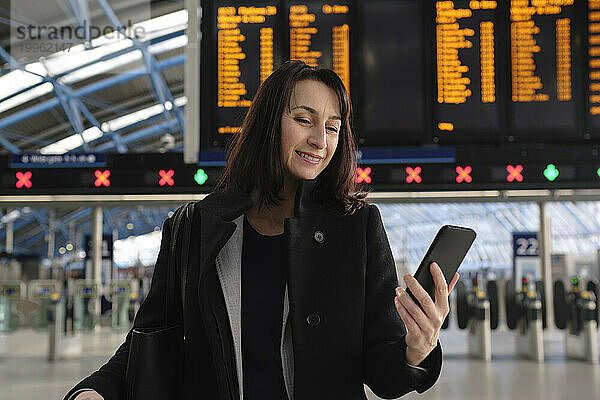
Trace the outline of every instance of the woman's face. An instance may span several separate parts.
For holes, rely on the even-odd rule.
[[[341,116],[338,98],[334,90],[321,82],[310,80],[304,80],[297,82],[290,99],[290,107],[285,109],[281,122],[281,154],[283,166],[288,177],[295,179],[314,179],[324,170],[329,163],[336,149],[341,127]]]

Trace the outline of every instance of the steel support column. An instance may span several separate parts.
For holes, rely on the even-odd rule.
[[[94,280],[99,284],[101,284],[102,276],[102,244],[103,222],[103,208],[100,206],[95,206],[93,210],[92,225],[92,232],[91,236],[92,244],[91,248],[92,250],[92,273],[90,278]]]
[[[185,121],[183,132],[184,162],[190,164],[196,164],[198,160],[199,149],[200,123],[200,45],[201,33],[199,28],[201,16],[200,0],[185,0],[185,6],[188,12],[188,21],[187,34],[188,40],[185,50],[186,61],[184,65],[184,92],[187,99],[187,103],[184,111]]]
[[[12,220],[8,222],[7,222],[5,227],[6,233],[5,252],[9,254],[13,254],[14,238],[14,224]],[[13,209],[9,208],[6,210],[6,214],[9,214],[12,210]]]
[[[54,258],[55,246],[55,210],[49,210],[48,219],[49,217],[48,228],[47,238],[48,248],[47,256],[50,260]]]
[[[552,248],[551,241],[551,222],[549,217],[546,213],[547,209],[547,202],[539,202],[539,232],[538,236],[539,248],[539,258],[540,256],[542,278],[544,285],[546,316],[547,326],[552,330],[554,326],[553,292],[553,284],[551,262],[551,252]]]

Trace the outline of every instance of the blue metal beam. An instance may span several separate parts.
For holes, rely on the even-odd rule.
[[[94,83],[88,86],[75,90],[74,93],[80,98],[101,90],[124,83],[128,82],[146,74],[144,67],[140,67],[127,73],[115,75],[114,77],[108,78]],[[59,105],[57,97],[8,116],[4,118],[0,119],[0,129],[1,129],[46,111]],[[185,59],[185,55],[179,55],[168,59],[159,61],[158,66],[161,70],[175,66],[184,63]]]
[[[164,133],[169,129],[178,126],[178,121],[171,119],[160,124],[149,127],[130,134],[122,138],[125,143],[130,143],[141,139],[158,135]],[[99,152],[108,150],[113,147],[112,143],[107,143],[97,147],[95,150]]]
[[[75,132],[81,136],[85,150],[89,152],[89,148],[84,139],[82,134],[83,130],[83,122],[77,108],[73,107],[74,104],[66,97],[64,92],[62,89],[63,85],[48,77],[39,75],[27,70],[19,63],[0,45],[0,56],[6,60],[10,64],[12,69],[19,69],[27,73],[39,76],[45,81],[52,83],[54,91],[69,121]],[[14,153],[19,153],[19,150],[15,151],[10,151]]]
[[[66,219],[61,220],[56,226],[59,228],[55,233],[62,235],[60,236],[57,235],[56,239],[64,240],[68,240],[69,238],[68,232],[64,228],[68,222],[72,220],[79,219],[86,214],[91,214],[91,209],[88,208],[77,213]],[[15,240],[15,243],[24,248],[30,248],[36,244],[40,240],[39,236],[45,234],[47,230],[47,222],[46,225],[46,229],[44,229],[44,225],[40,224],[42,231],[34,234],[29,237],[19,240]]]
[[[64,71],[54,76],[55,80],[64,76],[86,67],[115,58],[127,53],[131,52],[131,48],[128,47],[103,56],[97,59]],[[153,45],[176,37],[183,36],[186,32],[183,30],[178,30],[163,36],[151,39]],[[46,82],[41,81],[19,91],[11,94],[5,97],[0,97],[0,103],[43,84]],[[141,68],[141,75],[145,75],[145,68]],[[2,18],[0,18],[0,23],[2,23]],[[161,65],[161,62],[157,63]],[[162,66],[160,69],[164,69]]]
[[[104,217],[105,231],[117,230],[119,239],[125,238],[129,236],[136,236],[149,233],[153,231],[155,226],[161,227],[168,211],[173,209],[166,207],[161,207],[160,210],[153,208],[149,209],[145,208],[141,210],[120,208],[104,209]],[[21,252],[36,253],[46,257],[47,246],[43,246],[45,230],[40,228],[40,231],[23,240],[15,240],[14,248],[16,253]],[[63,217],[60,223],[65,226],[72,221],[76,221],[91,215],[92,209],[88,207],[76,211],[70,215]],[[57,243],[65,242],[73,239],[63,232],[58,231],[55,239]],[[92,225],[91,217],[87,219],[78,223],[78,230],[85,230]],[[126,225],[130,220],[135,221],[135,225],[133,230],[127,230]],[[24,224],[30,224],[30,221]],[[116,224],[112,223],[116,220]]]
[[[583,230],[584,234],[590,236],[593,234],[587,226],[578,215],[576,215],[574,211],[568,205],[563,202],[559,203],[563,210],[572,217],[581,228]],[[572,202],[569,203],[572,204]]]
[[[84,125],[80,114],[78,109],[75,107],[70,97],[65,94],[63,88],[59,85],[53,83],[54,92],[60,103],[75,133],[79,135],[82,139],[83,147],[85,151],[89,151],[89,146],[86,142],[83,136]]]
[[[60,90],[65,92],[68,103],[77,118],[76,121],[81,124],[81,132],[83,132],[83,124],[80,117],[79,112],[83,113],[91,124],[101,131],[103,135],[108,133],[119,153],[126,153],[127,149],[118,133],[114,132],[104,132],[102,129],[100,124],[89,110],[77,96],[72,89],[66,86],[62,86],[60,83],[56,82],[54,86],[60,88]],[[90,142],[86,142],[82,135],[82,146],[84,151],[88,151],[90,150],[89,146]]]
[[[89,27],[91,23],[89,16],[89,11],[88,7],[87,0],[69,0],[70,5],[74,12],[79,26],[84,27],[87,25],[88,29],[83,29],[85,34],[85,41],[89,43],[91,41]]]
[[[13,232],[16,232],[25,226],[31,223],[32,218],[34,217],[29,214],[22,215],[13,223]],[[6,229],[3,229],[0,233],[0,239],[3,240],[6,236]],[[15,237],[16,239],[16,234]]]
[[[15,222],[13,227],[13,231],[16,232],[25,226],[31,224],[31,220],[35,218],[39,221],[40,216],[36,217],[33,213],[27,213],[29,214],[24,214]],[[70,222],[83,218],[91,214],[91,208],[80,210],[64,218],[60,223],[65,225]],[[6,235],[6,228],[0,232],[0,240],[4,239]],[[17,242],[19,236],[15,234],[15,242]],[[47,228],[47,222],[46,224]]]
[[[170,101],[173,105],[173,98],[164,79],[160,74],[156,65],[156,61],[153,56],[148,50],[145,44],[140,42],[136,37],[128,37],[132,41],[138,50],[142,51],[144,63],[153,83],[157,96],[157,100],[164,105],[166,100]],[[111,22],[116,27],[124,27],[106,0],[97,0],[98,3]],[[182,113],[174,108],[170,111],[174,113],[179,123],[179,127],[182,131],[184,126],[184,121]],[[165,120],[168,120],[170,112],[165,108],[164,110],[165,116]],[[125,29],[122,29],[122,34],[126,35]]]
[[[145,120],[138,121],[130,125],[128,125],[114,132],[119,134],[124,144],[132,141],[129,138],[125,143],[124,139],[127,132],[131,131],[134,127],[154,121],[162,118],[162,114],[158,114],[149,118]],[[100,137],[89,142],[89,144],[95,144],[105,139],[106,138]],[[157,132],[153,131],[144,132],[152,136]],[[170,125],[164,129],[168,132],[173,125]],[[135,140],[143,139],[143,137],[135,137]],[[105,148],[104,146],[108,145],[108,142],[100,147]],[[79,149],[79,147],[72,150],[75,151]],[[95,150],[100,151],[98,148]],[[111,147],[107,147],[110,149]]]

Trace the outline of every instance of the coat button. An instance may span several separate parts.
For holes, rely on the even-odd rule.
[[[320,316],[316,313],[312,313],[307,316],[307,323],[311,326],[317,326],[320,322]]]
[[[322,231],[317,230],[317,231],[314,232],[314,237],[313,235],[314,240],[318,243],[323,243],[324,241],[324,235]]]

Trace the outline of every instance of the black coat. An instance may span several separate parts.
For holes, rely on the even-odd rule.
[[[405,327],[394,306],[395,287],[398,283],[393,257],[378,208],[370,204],[350,216],[340,217],[331,215],[313,201],[311,195],[315,180],[302,180],[296,194],[293,218],[285,219],[285,232],[289,235],[287,271],[294,358],[294,400],[337,399],[366,399],[363,383],[367,384],[376,395],[385,398],[395,398],[414,390],[421,393],[431,387],[439,377],[442,360],[440,342],[423,363],[429,366],[427,375],[418,378],[406,363]],[[232,221],[251,207],[252,201],[247,193],[226,194],[212,193],[196,204],[191,239],[190,263],[186,284],[185,347],[185,399],[239,400],[233,341],[224,299],[215,268],[215,257],[236,229]],[[139,309],[134,322],[135,327],[164,327],[166,280],[171,218],[164,222],[161,246],[149,294]],[[129,333],[126,340],[107,363],[72,389],[65,398],[79,388],[93,388],[107,400],[121,399],[130,338]],[[306,317],[317,313],[321,322],[310,324]],[[313,233],[318,230],[323,233],[323,240],[316,241]]]

